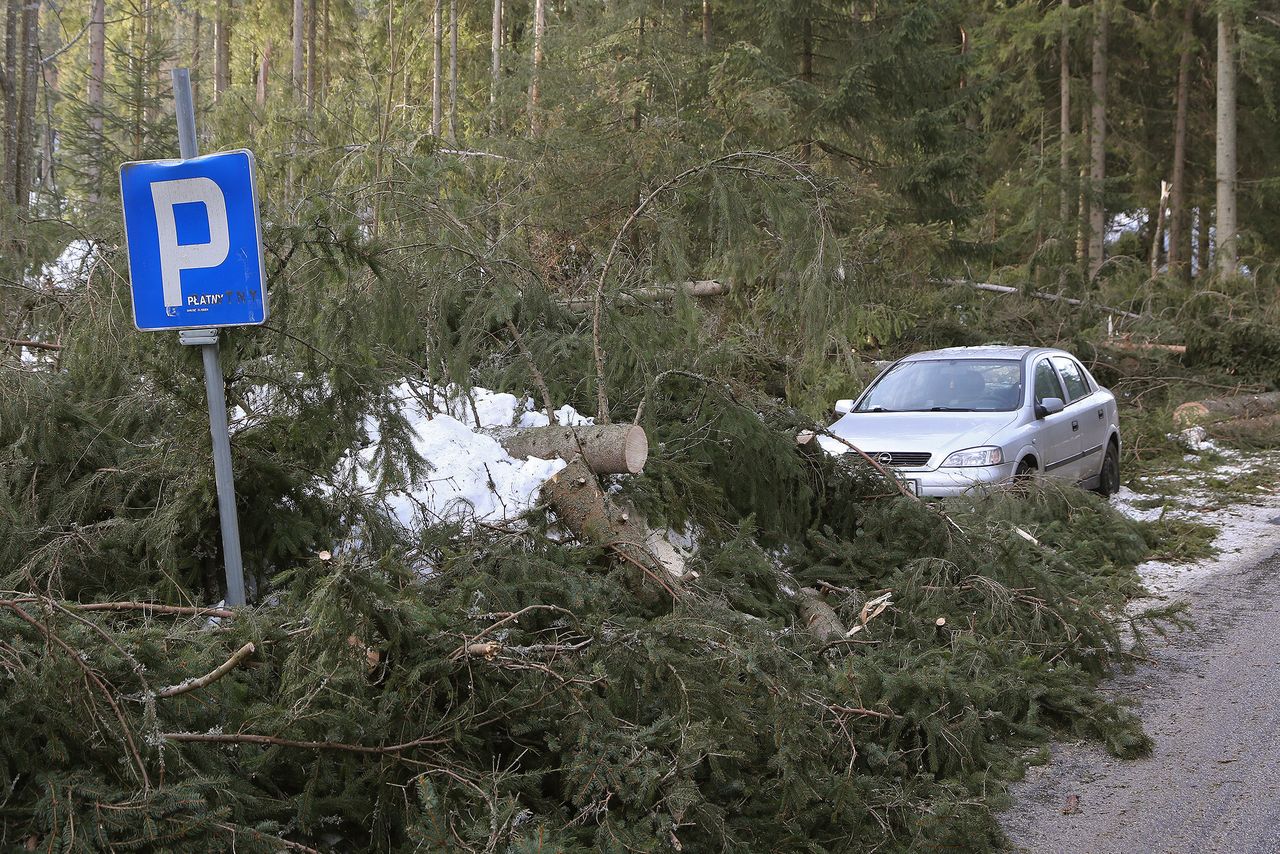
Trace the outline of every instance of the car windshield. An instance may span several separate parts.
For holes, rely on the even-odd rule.
[[[992,412],[1017,410],[1023,399],[1021,362],[1010,360],[951,359],[910,361],[896,364],[870,388],[855,410],[859,412]]]

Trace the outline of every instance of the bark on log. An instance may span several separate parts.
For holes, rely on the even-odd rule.
[[[632,588],[637,594],[649,600],[655,591],[655,586],[660,587],[673,597],[679,596],[684,575],[683,560],[674,551],[660,559],[646,545],[653,533],[644,520],[633,510],[615,503],[602,491],[598,479],[580,456],[545,483],[541,490],[561,522],[580,540],[607,548],[616,557],[640,570],[650,583],[638,583]]]
[[[596,474],[638,474],[643,470],[648,454],[647,436],[642,427],[628,424],[610,424],[606,425],[559,426],[525,429],[499,436],[498,441],[514,458],[525,459],[532,456],[546,459],[557,458],[567,461],[582,457],[589,469]]]
[[[1239,446],[1248,447],[1254,445],[1273,447],[1276,436],[1280,436],[1280,412],[1257,417],[1232,419],[1210,425],[1207,430],[1208,435],[1214,439],[1224,440]]]
[[[832,608],[818,590],[806,587],[799,590],[794,598],[796,603],[801,625],[821,644],[844,636],[848,632]]]
[[[1280,391],[1260,394],[1240,395],[1228,398],[1208,399],[1184,403],[1174,410],[1173,417],[1175,423],[1184,426],[1213,421],[1232,419],[1254,418],[1277,412],[1280,408]]]
[[[684,281],[678,285],[669,285],[647,286],[620,294],[614,300],[614,304],[627,305],[637,305],[673,299],[679,289],[691,297],[711,297],[727,295],[731,290],[730,284],[713,280]],[[594,302],[590,299],[572,299],[560,303],[573,313],[585,313],[593,310]]]

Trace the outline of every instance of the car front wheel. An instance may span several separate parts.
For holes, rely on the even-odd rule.
[[[1095,491],[1106,498],[1120,491],[1120,470],[1118,450],[1114,443],[1109,443],[1104,457],[1099,477],[1099,481]]]

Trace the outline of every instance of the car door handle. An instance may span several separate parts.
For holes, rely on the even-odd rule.
[[[1105,417],[1105,410],[1103,409],[1099,409],[1097,414],[1099,419],[1104,419]]]
[[[1079,423],[1076,419],[1072,421],[1072,426],[1073,432],[1074,432],[1078,431],[1079,427]]]

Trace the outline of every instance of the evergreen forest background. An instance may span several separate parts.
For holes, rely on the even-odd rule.
[[[998,341],[1071,347],[1126,404],[1126,470],[1170,455],[1168,409],[1205,390],[1273,390],[1280,364],[1275,293],[1280,255],[1280,4],[1266,1],[676,0],[5,0],[0,153],[0,845],[34,850],[811,851],[998,849],[1000,793],[1056,731],[1095,737],[1122,756],[1150,747],[1134,716],[1093,691],[1133,638],[1177,615],[1118,616],[1138,588],[1134,567],[1161,535],[1080,492],[1036,489],[937,506],[911,500],[868,466],[796,447],[795,439],[874,375],[874,361],[925,347]],[[656,595],[624,560],[561,535],[543,507],[521,525],[398,527],[376,498],[326,480],[381,418],[381,490],[436,476],[399,424],[387,390],[404,378],[513,391],[646,428],[654,451],[644,474],[612,485],[654,524],[697,533],[696,573],[681,596]],[[200,360],[171,336],[133,330],[117,180],[120,162],[177,156],[169,69],[192,69],[202,152],[249,147],[257,157],[272,316],[265,326],[222,335],[228,401],[262,416],[232,443],[252,608],[221,611],[221,558]],[[796,591],[817,591],[852,635],[832,643],[806,629]],[[1185,354],[1121,347],[1138,342],[1185,345]],[[501,649],[476,656],[468,645],[498,637]],[[185,681],[235,663],[195,690]]]

